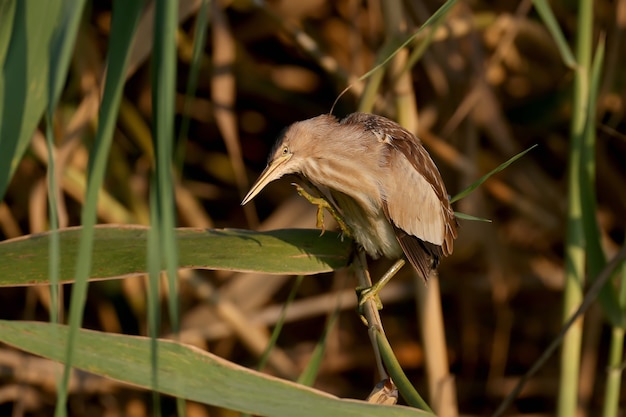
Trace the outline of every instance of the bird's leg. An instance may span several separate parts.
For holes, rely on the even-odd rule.
[[[349,237],[351,236],[350,230],[348,228],[343,219],[333,205],[324,198],[322,197],[316,197],[312,195],[303,188],[299,184],[293,183],[299,195],[303,197],[312,204],[317,206],[316,227],[322,229],[322,235],[325,230],[323,218],[324,218],[323,210],[326,208],[336,221],[343,233]]]
[[[357,294],[359,301],[359,310],[362,310],[364,304],[370,299],[374,301],[378,310],[382,309],[382,304],[379,297],[379,293],[387,283],[405,264],[405,260],[402,258],[395,262],[383,276],[373,285],[369,287],[363,287],[357,288]]]
[[[379,347],[376,338],[376,332],[380,333],[384,335],[384,331],[378,309],[371,297],[360,304],[359,312],[364,323],[368,328],[368,333],[374,352],[377,366],[381,380],[389,378],[388,374],[383,363]],[[362,249],[357,249],[357,255],[353,262],[353,266],[359,286],[363,288],[371,287],[372,283],[369,273],[367,269],[367,264],[365,254]]]

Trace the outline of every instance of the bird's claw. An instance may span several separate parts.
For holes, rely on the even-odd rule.
[[[322,204],[318,204],[317,208],[316,221],[316,227],[322,230],[321,231],[320,238],[325,233],[324,218],[324,214],[323,210],[324,208]]]
[[[313,196],[298,184],[294,183],[294,185],[299,195],[303,197],[312,204],[317,206],[316,227],[321,229],[322,231],[320,236],[324,234],[325,230],[324,221],[324,208],[334,217],[341,230],[346,236],[351,237],[352,235],[348,227],[333,205],[328,202],[325,198]]]
[[[303,197],[312,204],[317,206],[316,223],[316,227],[322,230],[320,236],[324,234],[325,230],[324,221],[324,208],[328,209],[329,211],[333,208],[329,204],[324,198],[320,197],[315,197],[305,190],[298,184],[293,184],[296,188],[299,195]]]
[[[365,317],[364,310],[366,303],[371,300],[374,304],[377,310],[382,310],[383,306],[378,293],[379,292],[376,288],[372,287],[357,287],[356,292],[358,301],[358,305],[357,309],[363,323],[367,326],[369,325]]]

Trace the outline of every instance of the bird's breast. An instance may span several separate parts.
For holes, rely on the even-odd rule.
[[[402,254],[402,250],[396,238],[395,233],[383,210],[383,184],[389,181],[385,161],[381,161],[382,149],[371,149],[368,153],[359,147],[350,155],[343,155],[333,154],[334,157],[311,159],[304,166],[301,174],[321,191],[326,199],[336,207],[343,219],[350,228],[354,238],[370,256],[377,258],[382,255],[391,258],[399,258]]]

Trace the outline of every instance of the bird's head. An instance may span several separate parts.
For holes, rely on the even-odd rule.
[[[295,123],[289,127],[279,139],[270,155],[268,165],[253,185],[241,204],[245,205],[270,183],[288,174],[297,174],[302,173],[308,159],[322,156],[325,143],[324,139],[329,138],[331,129],[337,124],[337,120],[331,115],[322,115],[311,119]]]

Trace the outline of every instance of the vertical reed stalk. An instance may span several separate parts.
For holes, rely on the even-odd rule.
[[[576,59],[578,64],[575,72],[568,170],[568,198],[565,261],[566,278],[563,299],[563,322],[567,320],[580,304],[582,299],[585,269],[585,239],[582,220],[581,191],[581,151],[584,145],[584,137],[589,99],[589,72],[591,61],[593,14],[593,1],[581,0],[579,4],[576,47]],[[558,395],[558,416],[575,416],[577,408],[579,372],[583,322],[582,316],[572,327],[565,337],[561,354],[560,388]]]

